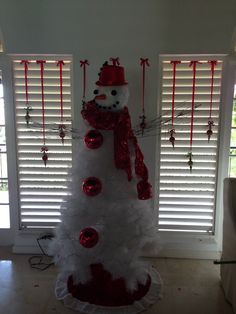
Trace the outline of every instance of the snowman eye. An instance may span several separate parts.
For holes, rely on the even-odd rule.
[[[96,88],[93,93],[94,93],[96,96],[99,92]]]
[[[117,91],[116,90],[112,90],[111,93],[114,97],[117,93]]]

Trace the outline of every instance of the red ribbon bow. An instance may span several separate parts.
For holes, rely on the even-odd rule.
[[[146,66],[144,65],[150,66],[148,58],[140,58],[140,65],[144,67]]]
[[[119,57],[115,58],[110,58],[110,62],[111,60],[113,64],[113,66],[119,66],[120,65],[119,58]]]

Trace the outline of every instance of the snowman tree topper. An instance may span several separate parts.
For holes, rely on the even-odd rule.
[[[116,168],[124,170],[127,175],[128,181],[131,181],[133,177],[133,168],[137,177],[142,178],[137,184],[138,199],[142,200],[146,200],[152,197],[152,188],[148,180],[148,171],[144,161],[144,157],[132,129],[130,115],[126,106],[128,102],[129,92],[126,80],[125,82],[124,68],[118,65],[113,60],[113,65],[110,65],[106,62],[101,69],[101,73],[99,75],[99,79],[96,83],[97,87],[94,92],[96,97],[91,101],[87,103],[81,113],[83,118],[94,128],[98,130],[113,130],[114,134],[114,160]],[[134,165],[132,164],[131,151],[134,151],[135,156],[134,161]]]

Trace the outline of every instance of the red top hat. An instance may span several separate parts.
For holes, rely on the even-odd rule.
[[[119,86],[129,84],[125,81],[124,72],[124,68],[120,66],[114,65],[104,65],[102,68],[99,78],[99,79],[100,80],[95,83],[99,86]]]

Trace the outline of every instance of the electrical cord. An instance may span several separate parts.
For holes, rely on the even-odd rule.
[[[43,248],[40,242],[42,240],[52,240],[53,237],[55,237],[51,234],[46,234],[36,239],[37,241],[37,243],[42,253],[41,255],[37,255],[31,256],[28,260],[30,267],[36,269],[43,271],[54,265],[54,262],[50,262],[48,263],[44,261],[46,257],[52,259],[53,256],[48,255]]]

